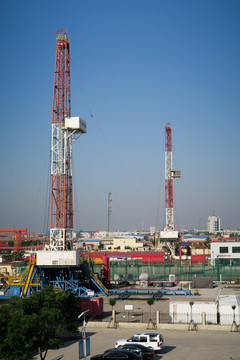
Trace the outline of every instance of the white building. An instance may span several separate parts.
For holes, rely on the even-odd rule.
[[[221,222],[220,217],[213,215],[208,217],[207,229],[209,233],[216,233],[221,231]]]
[[[154,227],[156,226],[150,226],[150,234],[151,236],[155,235],[156,228]]]
[[[240,265],[240,241],[224,241],[216,240],[211,242],[211,264],[213,267],[216,263],[220,264],[229,265]]]

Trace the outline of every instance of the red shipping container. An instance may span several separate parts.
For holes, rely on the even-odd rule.
[[[86,313],[86,317],[94,316],[99,317],[103,314],[103,298],[101,297],[93,297],[89,298],[82,298],[81,301],[80,306],[82,311],[90,310]]]
[[[193,263],[197,262],[201,262],[206,263],[206,255],[191,255],[191,262]]]

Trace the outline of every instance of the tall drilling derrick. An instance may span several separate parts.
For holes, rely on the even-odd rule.
[[[70,56],[69,39],[67,35],[67,31],[62,28],[55,33],[57,33],[56,44],[56,51],[54,81],[52,109],[52,126],[51,149],[51,194],[50,217],[50,249],[55,251],[72,250],[73,246],[72,232],[73,230],[73,203],[72,180],[72,144],[81,134],[86,133],[86,123],[79,117],[71,117],[70,75]]]
[[[167,247],[170,248],[171,252],[174,253],[174,248],[173,243],[178,237],[178,232],[174,230],[174,217],[173,194],[173,183],[174,179],[181,177],[181,171],[172,170],[172,128],[168,122],[165,127],[165,206],[166,214],[165,212],[166,220],[164,231],[160,232],[160,249],[162,244],[167,241]]]
[[[165,127],[165,196],[166,218],[166,224],[165,229],[166,231],[173,230],[174,230],[173,204],[173,189],[172,168],[172,132],[171,128],[168,123]]]

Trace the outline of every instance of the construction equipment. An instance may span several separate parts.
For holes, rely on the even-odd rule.
[[[27,231],[27,229],[0,229],[0,233],[13,233],[14,235],[14,252],[20,251],[21,249],[21,243],[22,233],[26,233]]]
[[[25,281],[22,292],[21,296],[24,297],[27,295],[28,290],[30,282],[33,276],[36,263],[36,260],[34,255],[30,260],[29,263],[29,268],[27,274],[26,278],[25,276]]]

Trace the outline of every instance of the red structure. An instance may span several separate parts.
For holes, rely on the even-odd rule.
[[[56,44],[56,51],[54,80],[52,110],[52,127],[51,150],[51,194],[50,217],[50,249],[56,251],[71,250],[73,247],[72,233],[73,229],[73,205],[72,182],[72,142],[78,138],[81,134],[86,132],[86,123],[79,117],[71,117],[70,75],[70,56],[69,39],[67,35],[67,31],[62,28],[55,33],[57,33]]]
[[[55,67],[53,95],[52,114],[53,133],[52,144],[53,148],[52,149],[51,193],[51,203],[50,226],[52,228],[73,228],[73,214],[72,191],[72,185],[71,162],[69,156],[70,146],[66,149],[64,145],[64,134],[60,130],[64,127],[65,117],[71,117],[70,86],[70,64],[69,41],[67,33],[63,28],[61,31],[57,31]],[[66,150],[67,152],[65,157]]]
[[[26,233],[27,231],[27,229],[0,229],[0,233],[13,233],[14,235],[14,252],[20,251],[21,249],[21,243],[22,233]]]
[[[163,263],[164,261],[164,251],[114,251],[104,252],[98,251],[94,251],[96,252],[85,252],[84,254],[85,256],[89,256],[91,258],[102,258],[103,263],[104,263],[103,258],[105,257],[115,259],[128,259],[126,258],[133,259],[138,259],[136,258],[142,259],[143,264],[144,263]],[[107,264],[106,267],[107,269]]]
[[[171,127],[168,123],[165,127],[165,197],[166,219],[166,229],[172,230],[174,229],[173,218],[173,181],[171,172],[172,168],[172,132]]]
[[[174,212],[173,205],[174,207],[173,200],[173,183],[174,179],[182,177],[181,176],[181,172],[179,171],[173,170],[172,165],[172,129],[169,123],[167,123],[165,127],[165,200],[166,216],[166,220],[165,231],[170,232],[174,231]]]
[[[110,284],[110,273],[109,258],[105,253],[102,257],[102,262],[101,275],[101,279],[105,286],[109,286]]]

